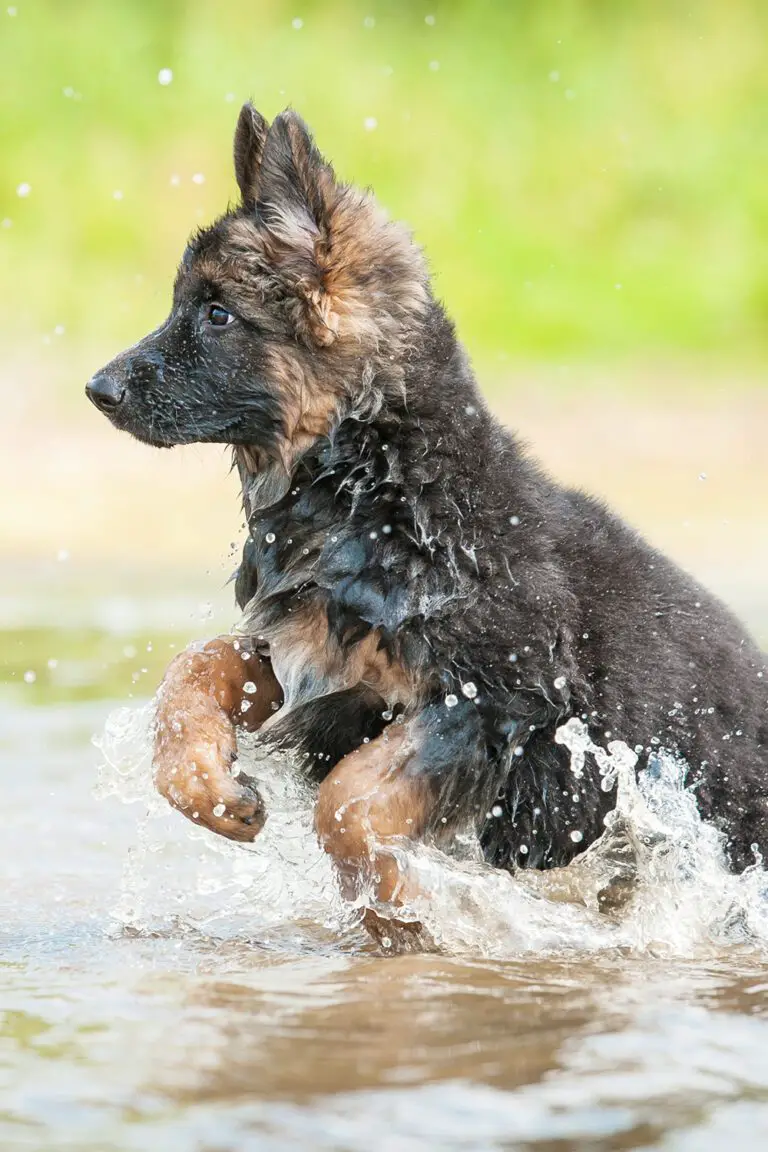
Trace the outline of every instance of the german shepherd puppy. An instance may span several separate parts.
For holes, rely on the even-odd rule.
[[[500,868],[563,866],[600,836],[613,802],[592,759],[578,780],[554,731],[572,716],[585,719],[593,740],[621,739],[647,753],[661,748],[683,760],[702,815],[723,830],[731,867],[740,870],[768,851],[768,675],[765,658],[728,610],[594,499],[548,480],[487,409],[450,320],[432,292],[425,262],[406,229],[388,219],[371,195],[339,182],[298,115],[286,110],[270,124],[247,103],[236,126],[233,161],[242,202],[191,239],[178,270],[170,317],[91,379],[86,393],[115,426],[157,447],[210,441],[232,445],[249,526],[235,591],[243,616],[238,633],[189,650],[173,660],[159,694],[155,736],[156,786],[184,815],[232,840],[252,840],[266,818],[256,784],[236,767],[236,729],[261,730],[264,744],[296,753],[317,788],[316,827],[321,843],[336,861],[345,889],[395,903],[405,895],[393,848],[405,838],[447,842],[459,829],[475,829],[487,861]]]

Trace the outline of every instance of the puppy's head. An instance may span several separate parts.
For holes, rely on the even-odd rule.
[[[96,374],[86,388],[91,401],[118,427],[149,443],[164,446],[200,441],[228,443],[245,447],[255,465],[278,459],[286,466],[304,447],[329,431],[335,420],[364,397],[415,337],[429,297],[423,258],[404,229],[388,220],[371,196],[337,182],[301,119],[291,111],[282,112],[270,126],[249,103],[240,112],[234,143],[235,173],[243,202],[189,241],[175,283],[172,311],[163,325]]]

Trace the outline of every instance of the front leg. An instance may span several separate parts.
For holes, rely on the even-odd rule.
[[[159,792],[190,820],[230,839],[251,842],[262,828],[266,817],[263,804],[253,780],[243,773],[231,774],[237,753],[236,727],[256,731],[282,701],[282,693],[269,661],[253,650],[246,638],[220,637],[196,651],[193,647],[179,654],[169,665],[159,692],[154,734],[154,780]]]
[[[398,920],[397,908],[412,902],[420,893],[415,878],[398,864],[399,849],[406,843],[433,837],[440,844],[461,828],[475,827],[499,791],[499,768],[489,757],[480,714],[469,700],[449,709],[442,703],[431,704],[407,722],[391,724],[378,736],[342,758],[320,784],[315,814],[315,825],[320,843],[335,863],[345,897],[358,901],[372,895],[374,906],[367,906],[363,920],[373,935],[381,940],[395,932],[403,945],[423,947],[427,941],[420,924]]]
[[[407,840],[419,840],[425,833],[435,812],[436,796],[431,782],[419,771],[420,743],[406,725],[393,724],[375,739],[344,757],[320,785],[315,814],[315,827],[322,847],[334,859],[345,898],[353,900],[370,893],[378,906],[389,905],[393,913],[385,914],[370,906],[364,909],[363,923],[374,938],[389,948],[395,938],[399,949],[427,948],[430,942],[419,922],[398,920],[395,910],[419,894],[410,877],[401,873],[394,849]]]

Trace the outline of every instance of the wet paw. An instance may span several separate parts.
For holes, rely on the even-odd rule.
[[[265,806],[254,781],[243,773],[232,775],[228,766],[213,763],[198,750],[169,768],[168,764],[155,764],[155,776],[158,789],[176,809],[193,822],[229,839],[244,842],[252,841],[261,830],[266,819]]]
[[[244,773],[237,771],[235,734],[232,724],[215,706],[208,706],[203,714],[194,717],[194,724],[187,714],[182,725],[175,715],[159,714],[155,727],[154,776],[157,789],[175,808],[193,822],[229,839],[243,842],[252,841],[263,827],[266,817],[265,807],[255,782]]]
[[[266,820],[266,809],[255,781],[244,773],[239,773],[234,776],[230,776],[225,785],[220,788],[216,801],[207,813],[198,812],[197,822],[230,839],[247,842],[252,841],[261,830]]]

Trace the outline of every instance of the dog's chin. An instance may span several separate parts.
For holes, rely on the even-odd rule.
[[[119,430],[127,433],[138,441],[151,447],[165,449],[198,443],[229,443],[225,430],[213,429],[202,430],[198,428],[191,430],[176,426],[172,429],[159,427],[153,423],[148,423],[125,416],[121,418],[117,416],[109,418],[113,425]]]
[[[113,419],[112,422],[117,429],[128,434],[137,441],[148,446],[156,448],[169,449],[187,441],[171,438],[163,435],[154,430],[150,430],[139,425],[135,425],[130,422],[119,422]]]

